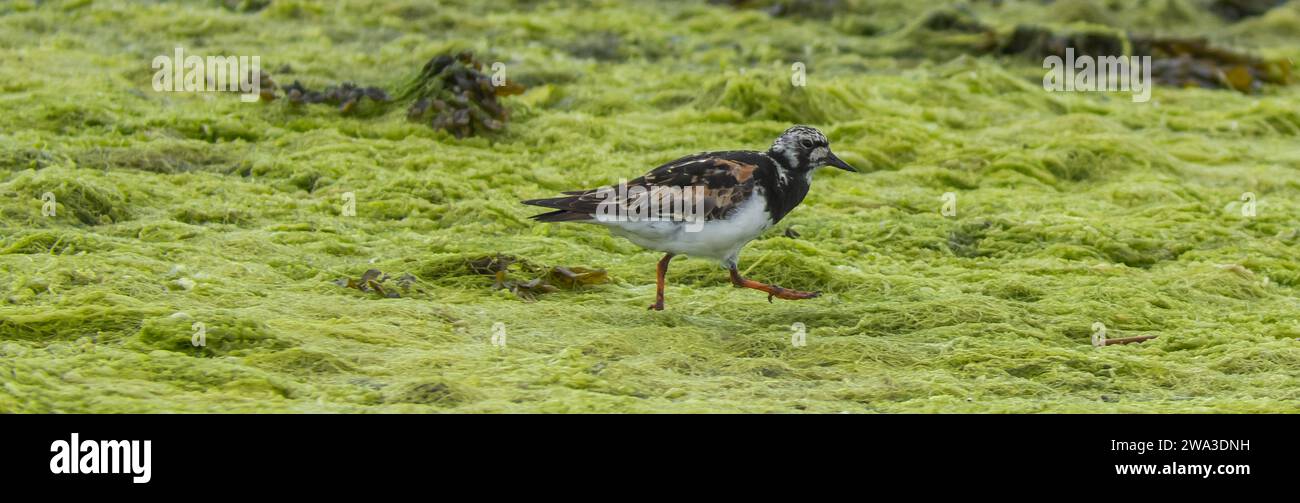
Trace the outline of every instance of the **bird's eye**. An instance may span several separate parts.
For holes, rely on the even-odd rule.
[[[811,149],[814,145],[813,141],[809,139],[803,139],[800,143],[802,147]]]

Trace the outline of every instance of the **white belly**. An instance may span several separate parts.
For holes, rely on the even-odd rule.
[[[765,209],[766,203],[761,193],[756,193],[733,212],[728,219],[709,221],[702,224],[676,221],[640,222],[602,222],[613,234],[626,238],[642,247],[674,254],[719,260],[726,265],[734,260],[742,247],[770,227],[772,223]]]

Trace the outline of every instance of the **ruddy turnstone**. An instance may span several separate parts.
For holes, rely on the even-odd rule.
[[[665,278],[669,262],[676,254],[715,259],[728,269],[734,286],[755,289],[768,293],[769,303],[773,297],[793,300],[817,297],[820,293],[792,290],[743,278],[738,270],[738,254],[744,245],[778,222],[805,198],[815,169],[827,165],[850,171],[858,171],[834,155],[825,136],[815,128],[797,125],[786,130],[767,151],[728,151],[699,153],[668,162],[637,179],[615,186],[565,192],[565,197],[529,200],[522,203],[556,209],[530,218],[543,222],[582,222],[599,224],[643,247],[665,252],[657,267],[657,292],[653,310],[663,310]]]

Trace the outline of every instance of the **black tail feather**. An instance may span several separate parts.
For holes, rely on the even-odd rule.
[[[588,220],[592,218],[591,214],[573,212],[562,210],[558,210],[552,212],[535,215],[530,217],[531,219],[542,222],[557,222],[580,221]]]
[[[543,222],[557,222],[580,221],[588,220],[592,218],[590,213],[579,211],[573,211],[577,197],[570,196],[565,197],[542,199],[526,200],[521,202],[524,204],[556,209],[557,211],[536,215],[529,217],[535,220]]]

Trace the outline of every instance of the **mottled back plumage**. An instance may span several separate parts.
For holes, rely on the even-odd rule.
[[[627,182],[626,188],[641,187],[649,194],[655,194],[655,187],[697,188],[702,190],[705,221],[725,219],[739,204],[751,196],[760,176],[771,171],[774,163],[762,153],[746,151],[700,153],[665,163],[643,176]],[[553,208],[559,211],[537,215],[531,218],[541,221],[566,221],[590,219],[598,210],[598,206],[606,200],[604,195],[618,188],[614,185],[593,189],[565,192],[566,197],[522,201],[526,204]],[[673,204],[652,205],[660,213],[654,216],[666,219],[673,217]],[[617,201],[626,207],[632,205],[634,200]],[[660,191],[660,197],[670,192]]]

